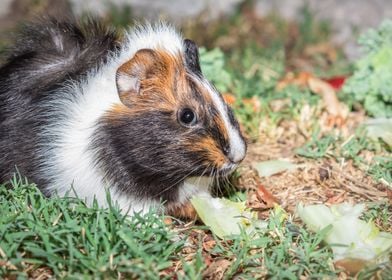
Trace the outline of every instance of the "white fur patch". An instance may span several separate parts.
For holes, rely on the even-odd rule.
[[[106,189],[109,188],[113,200],[117,202],[124,211],[131,207],[130,212],[147,211],[149,207],[158,205],[157,201],[143,200],[137,197],[121,195],[116,192],[115,182],[105,182],[103,173],[95,166],[93,152],[89,148],[95,126],[102,115],[114,105],[120,103],[115,78],[117,69],[124,63],[131,59],[138,50],[147,48],[152,49],[162,49],[172,54],[183,53],[183,40],[172,27],[163,24],[143,26],[129,32],[125,41],[125,45],[120,53],[116,54],[98,71],[92,71],[81,84],[70,84],[63,89],[62,96],[75,96],[75,98],[54,100],[47,106],[57,108],[68,117],[58,123],[46,127],[42,133],[53,136],[54,142],[50,143],[51,149],[41,151],[46,154],[45,158],[50,159],[42,168],[42,173],[50,180],[49,191],[64,196],[68,192],[72,196],[71,186],[79,198],[86,199],[90,204],[95,198],[101,206],[106,206]],[[182,196],[187,196],[186,190]]]
[[[185,203],[188,200],[193,196],[197,194],[204,193],[210,194],[209,193],[209,189],[212,183],[213,178],[204,176],[202,177],[191,177],[185,180],[182,187],[179,188],[179,193],[178,202],[181,204]]]

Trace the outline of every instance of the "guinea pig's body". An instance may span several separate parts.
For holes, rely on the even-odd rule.
[[[150,207],[166,201],[167,205],[184,205],[193,194],[207,191],[213,177],[230,173],[245,156],[246,146],[232,112],[220,95],[203,77],[199,65],[197,48],[192,41],[184,40],[170,27],[164,24],[150,25],[136,28],[120,40],[117,35],[93,22],[82,27],[72,24],[49,20],[43,23],[26,28],[5,64],[0,69],[0,181],[8,180],[16,170],[33,182],[47,195],[76,195],[91,202],[94,198],[104,206],[107,198],[106,189],[123,210],[145,211]]]

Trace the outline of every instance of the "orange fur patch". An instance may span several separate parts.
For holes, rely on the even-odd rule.
[[[187,204],[172,203],[167,205],[166,208],[165,213],[168,215],[178,218],[182,219],[193,220],[197,219],[197,214],[195,209],[190,202],[185,203]]]
[[[178,93],[184,94],[186,91],[185,68],[180,54],[174,56],[166,52],[159,50],[141,50],[130,60],[122,65],[118,70],[118,72],[135,76],[139,79],[140,89],[139,93],[131,92],[126,92],[120,93],[120,97],[124,104],[128,105],[135,113],[147,110],[155,109],[167,111],[171,111],[178,107],[181,97]]]
[[[209,161],[205,164],[212,163],[218,168],[222,167],[227,160],[221,150],[217,145],[216,141],[210,137],[206,137],[208,138],[203,138],[201,139],[197,142],[193,143],[192,147],[189,148],[195,152],[204,153],[207,155],[208,160]]]

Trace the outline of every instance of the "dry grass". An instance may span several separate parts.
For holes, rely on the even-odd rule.
[[[294,151],[308,141],[311,133],[306,127],[311,128],[305,122],[289,121],[284,121],[275,129],[268,132],[263,131],[260,135],[260,140],[250,145],[248,149],[248,153],[241,170],[240,184],[243,188],[256,187],[256,182],[260,182],[280,200],[283,207],[292,212],[300,201],[306,204],[324,203],[329,204],[344,202],[384,201],[388,199],[387,188],[384,184],[376,181],[364,170],[355,165],[352,160],[338,160],[332,157],[328,157],[315,160],[298,156]],[[273,159],[286,159],[301,166],[297,170],[283,172],[267,177],[259,178],[252,166],[254,163]],[[344,126],[337,131],[346,138],[355,133],[355,129],[362,123],[365,117],[362,113],[351,113]],[[324,132],[329,132],[337,129],[325,126],[322,116],[319,122]],[[366,150],[362,155],[370,159],[376,155]],[[261,124],[261,130],[269,125]]]

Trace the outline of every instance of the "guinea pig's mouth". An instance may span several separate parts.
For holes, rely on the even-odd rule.
[[[225,163],[222,167],[216,170],[216,175],[219,177],[226,177],[232,173],[234,172],[234,171],[238,166],[238,164],[230,163]]]
[[[194,176],[201,176],[216,177],[220,178],[224,177],[228,177],[231,173],[233,173],[238,166],[238,164],[230,163],[225,163],[225,164],[219,167],[214,166],[210,166],[206,168],[201,168],[198,172],[198,174],[194,174]]]

